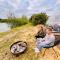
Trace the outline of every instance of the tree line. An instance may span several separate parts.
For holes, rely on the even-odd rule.
[[[6,23],[11,24],[13,29],[13,27],[15,27],[24,25],[30,23],[33,25],[42,24],[46,24],[47,21],[49,17],[46,13],[36,13],[38,14],[33,14],[29,19],[25,16],[23,16],[19,18],[13,17],[11,16],[7,19],[0,19],[0,22],[3,23],[3,22]]]

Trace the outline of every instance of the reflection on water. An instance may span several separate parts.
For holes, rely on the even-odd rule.
[[[0,32],[6,32],[10,30],[11,28],[9,27],[11,26],[6,23],[0,23]]]

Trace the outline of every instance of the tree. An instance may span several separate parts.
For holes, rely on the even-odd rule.
[[[33,25],[42,24],[46,24],[46,23],[48,19],[48,15],[45,13],[41,13],[37,14],[33,14],[29,20]]]

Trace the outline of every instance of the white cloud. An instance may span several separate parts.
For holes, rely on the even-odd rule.
[[[0,0],[0,2],[3,2],[5,0]]]
[[[12,7],[13,5],[13,8],[17,9],[20,3],[20,0],[9,0],[7,1]]]
[[[60,4],[60,0],[56,0],[56,4]]]
[[[5,0],[0,0],[0,5],[2,5]]]
[[[43,3],[43,1],[46,1],[44,0],[29,0],[29,5],[28,10],[36,9],[39,5]]]
[[[28,3],[29,1],[29,6],[27,8],[28,10],[27,15],[31,15],[35,13],[41,12],[46,10],[45,6],[41,6],[41,3],[42,5],[45,0],[29,0]]]
[[[57,11],[60,10],[60,9],[58,9],[59,8],[59,5],[58,4],[60,4],[60,0],[53,0],[53,1],[52,0],[50,1],[50,0],[48,1],[48,0],[0,0],[0,4],[2,4],[2,6],[0,6],[1,10],[4,8],[5,9],[5,12],[8,11],[9,8],[10,8],[10,10],[15,11],[17,15],[22,15],[22,14],[26,14],[28,16],[28,15],[32,15],[33,13],[38,13],[38,12],[46,12],[48,15],[53,16],[54,15],[55,16],[56,12]],[[49,3],[49,1],[51,2],[52,1],[52,2],[55,1],[56,2],[54,7],[52,3]],[[4,1],[8,3],[8,6],[7,5],[5,5],[6,8],[4,8],[4,6],[3,5],[7,3],[3,3]],[[48,2],[47,4],[44,4],[44,2]],[[19,12],[17,13],[17,12]],[[27,6],[28,5],[28,6]],[[52,5],[52,6],[51,5]],[[58,5],[58,6],[57,6]],[[2,8],[1,7],[2,7]],[[7,8],[8,7],[8,8]],[[3,11],[2,11],[3,12]],[[0,15],[1,15],[1,14]]]

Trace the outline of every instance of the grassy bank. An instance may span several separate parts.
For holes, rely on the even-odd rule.
[[[17,32],[15,31],[21,30],[27,27],[32,26],[31,22],[30,24],[29,22],[28,24],[20,26],[19,28],[19,26],[11,29],[10,31],[4,32],[0,32],[0,37],[2,37],[12,32]]]
[[[14,28],[11,31],[6,34],[0,33],[3,35],[2,38],[4,40],[0,41],[0,56],[1,57],[0,60],[6,59],[5,60],[14,60],[17,59],[17,60],[27,60],[27,59],[30,59],[31,60],[32,58],[30,58],[31,56],[29,53],[34,54],[33,49],[30,47],[30,45],[29,45],[29,48],[31,48],[31,49],[28,50],[25,54],[20,55],[18,58],[12,55],[9,49],[11,44],[14,43],[15,41],[22,40],[28,42],[30,44],[29,39],[30,41],[33,41],[33,38],[32,38],[33,36],[31,37],[30,33],[31,34],[31,32],[29,32],[31,30],[31,28],[33,28],[33,26],[30,25],[30,24],[28,24],[24,26],[21,26],[21,27],[16,27],[16,28]],[[9,39],[9,37],[15,33],[17,34],[15,35]],[[8,38],[6,38],[6,36],[8,36]],[[29,57],[27,57],[29,55]],[[4,35],[5,35],[5,38]],[[16,32],[17,32],[17,33]],[[13,33],[13,34],[12,33]],[[33,35],[33,34],[32,34]],[[6,40],[5,39],[6,39]],[[32,52],[33,52],[33,53]]]
[[[0,19],[0,23],[6,23],[10,25],[12,29],[13,28],[18,27],[24,25],[25,25],[29,23],[29,21],[26,17],[22,17],[20,18],[14,18],[4,19]]]
[[[3,34],[1,32],[0,36],[2,34],[2,36],[0,38],[0,60],[58,60],[60,57],[59,56],[59,52],[58,54],[58,58],[56,54],[56,53],[52,48],[48,49],[47,48],[45,52],[45,49],[42,49],[42,50],[36,58],[36,53],[34,52],[35,42],[35,37],[34,37],[36,33],[37,29],[37,26],[33,26],[30,24],[28,24],[20,27],[18,27],[14,28],[9,32],[5,34]],[[26,52],[24,54],[20,55],[17,57],[12,54],[11,55],[10,48],[11,44],[17,41],[26,41],[28,44],[28,48]]]

